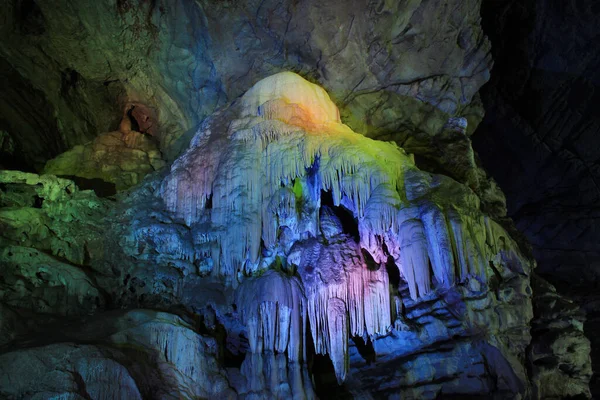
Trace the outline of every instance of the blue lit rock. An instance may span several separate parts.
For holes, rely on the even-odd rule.
[[[111,359],[102,348],[91,345],[79,345],[71,343],[63,343],[29,349],[23,349],[7,353],[0,356],[0,394],[6,398],[20,398],[26,395],[32,398],[51,398],[56,397],[74,399],[96,398],[101,399],[142,399],[139,389],[125,366]]]
[[[539,383],[558,372],[552,369],[530,377],[532,339],[533,295],[531,284],[534,262],[528,258],[504,221],[499,223],[484,212],[479,195],[464,182],[419,170],[412,157],[394,143],[375,141],[355,132],[341,122],[337,108],[324,90],[289,71],[260,81],[240,99],[206,119],[196,133],[187,151],[168,169],[149,175],[141,184],[110,199],[99,199],[92,191],[79,191],[73,182],[48,175],[2,172],[0,221],[5,229],[0,233],[2,272],[8,282],[3,294],[2,340],[16,345],[0,355],[0,383],[15,379],[8,365],[28,365],[49,356],[39,374],[60,376],[52,383],[27,377],[14,389],[4,382],[0,386],[3,393],[17,396],[26,393],[79,393],[82,381],[107,397],[245,398],[312,398],[339,395],[415,398],[480,395],[520,399],[534,394]],[[589,375],[585,358],[557,352],[560,343],[577,343],[583,355],[586,344],[567,334],[549,346],[577,375],[582,395]],[[13,324],[15,308],[32,312],[27,326]],[[21,265],[8,260],[11,249],[18,250],[19,260],[31,252],[36,260]],[[98,358],[106,371],[94,376],[89,360]],[[74,353],[62,366],[53,356],[61,350]],[[77,375],[60,375],[63,370],[77,371]],[[544,317],[552,323],[560,319],[555,315]],[[107,376],[119,384],[106,385]]]
[[[218,350],[215,340],[195,333],[191,327],[175,315],[147,310],[134,310],[126,312],[114,312],[87,318],[82,326],[65,325],[63,331],[51,334],[50,339],[60,343],[30,347],[26,346],[0,355],[0,394],[7,398],[27,395],[42,398],[61,395],[70,398],[133,399],[152,398],[172,398],[188,399],[220,397],[226,399],[234,397],[225,377],[225,372],[219,368],[216,359]]]

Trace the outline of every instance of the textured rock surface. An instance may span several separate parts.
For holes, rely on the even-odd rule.
[[[341,390],[358,390],[383,395],[398,393],[407,398],[434,398],[441,395],[493,394],[507,397],[524,396],[531,390],[526,371],[526,349],[530,342],[529,323],[532,317],[529,278],[532,266],[502,227],[481,213],[477,196],[466,186],[442,176],[421,172],[401,149],[391,143],[373,142],[342,125],[336,108],[322,89],[289,72],[268,78],[253,87],[239,101],[207,120],[196,134],[188,151],[174,163],[168,175],[155,175],[134,192],[125,193],[100,216],[105,219],[104,256],[70,260],[74,267],[88,264],[92,282],[109,300],[96,306],[177,308],[185,317],[200,318],[201,329],[215,336],[212,353],[219,357],[246,354],[244,362],[222,374],[217,366],[204,366],[204,361],[178,357],[178,347],[168,348],[168,342],[179,342],[179,327],[157,328],[151,323],[110,336],[112,341],[124,346],[149,346],[187,374],[175,373],[159,363],[156,368],[184,396],[204,396],[205,392],[193,392],[194,378],[205,385],[213,379],[221,379],[215,390],[227,391],[230,385],[244,396],[288,397],[292,393],[310,398]],[[60,197],[66,205],[79,196],[95,197],[91,192],[54,193],[69,182],[51,177],[5,172],[4,180],[28,183],[49,182],[36,195],[49,193],[39,209],[23,203],[17,210],[37,210],[52,221],[52,199]],[[383,385],[373,377],[396,365],[395,378]],[[5,194],[4,198],[24,201],[33,194],[20,187],[22,195]],[[9,225],[23,229],[40,223],[23,217],[24,223]],[[187,377],[196,367],[204,374],[199,377]],[[53,319],[66,314],[53,309]],[[235,337],[247,337],[247,345]],[[149,334],[148,342],[139,341]]]
[[[487,112],[486,117],[476,136],[479,152],[505,191],[509,200],[510,214],[532,243],[541,273],[558,277],[555,281],[566,280],[576,285],[590,279],[596,280],[598,265],[598,218],[596,206],[600,195],[597,183],[600,178],[598,164],[599,154],[594,140],[600,129],[600,119],[591,104],[597,103],[597,87],[600,81],[598,52],[596,46],[588,45],[598,33],[598,26],[592,23],[599,13],[593,2],[580,2],[576,4],[555,4],[545,1],[529,1],[526,8],[512,7],[501,1],[495,7],[491,3],[483,10],[495,15],[507,15],[502,18],[489,18],[490,32],[497,34],[497,61],[496,68],[499,72],[483,92]],[[503,24],[518,25],[523,27],[512,33],[514,41],[505,41],[498,35],[506,29]],[[518,107],[525,102],[535,102],[537,106],[524,109]],[[505,162],[494,163],[499,156]],[[579,273],[564,273],[573,269]]]
[[[91,180],[96,179],[114,184],[116,190],[123,190],[138,184],[145,175],[161,168],[165,165],[157,146],[148,136],[136,131],[130,131],[126,133],[118,132],[112,132],[101,134],[91,142],[84,145],[79,145],[55,158],[47,162],[44,168],[44,173],[60,176],[74,176]]]
[[[405,2],[231,1],[91,1],[1,0],[0,78],[11,83],[0,92],[0,168],[47,171],[70,179],[0,170],[0,397],[133,398],[490,398],[589,398],[589,344],[583,336],[584,319],[579,309],[533,275],[528,246],[506,217],[505,197],[481,167],[470,140],[487,104],[502,118],[484,126],[500,133],[508,121],[535,139],[548,123],[552,103],[561,111],[563,95],[528,97],[558,83],[563,89],[580,82],[556,73],[592,75],[597,58],[584,56],[576,67],[569,48],[559,55],[549,45],[539,54],[519,53],[524,79],[495,80],[481,102],[477,92],[490,74],[489,44],[479,25],[479,1],[410,0]],[[510,22],[516,8],[555,22],[554,6],[533,0],[504,13],[489,12],[505,2],[487,2],[483,13]],[[516,181],[519,195],[537,199],[559,187],[549,180],[533,196],[526,179]],[[529,235],[542,224],[543,240],[532,239],[537,248],[555,232],[544,225],[548,212],[523,228]],[[554,35],[556,24],[534,23],[536,44]],[[498,49],[497,55],[523,50],[522,31],[508,24],[517,44]],[[553,124],[588,137],[596,123]],[[542,114],[512,115],[522,102],[539,104]],[[566,21],[581,12],[583,1],[561,13]],[[594,168],[592,160],[566,176],[568,180]],[[558,176],[551,156],[539,174]],[[584,122],[592,113],[583,104],[574,111]],[[292,70],[327,89],[316,86],[284,70]],[[542,252],[543,272],[550,272],[547,254]],[[595,310],[594,293],[590,292],[587,310]],[[565,146],[555,139],[543,149]],[[500,58],[499,69],[514,71]],[[165,159],[172,170],[158,171]],[[581,87],[594,88],[594,78]],[[594,36],[586,27],[581,37]]]
[[[589,397],[589,381],[592,375],[592,369],[590,355],[590,341],[584,334],[585,313],[575,303],[560,296],[552,286],[541,278],[534,276],[532,280],[534,293],[534,313],[535,317],[532,323],[533,342],[529,351],[533,366],[532,371],[535,398],[544,399],[557,399],[573,397]]]
[[[125,366],[113,360],[101,349],[92,345],[78,345],[71,343],[63,343],[28,349],[19,350],[3,354],[0,358],[0,392],[4,398],[62,398],[77,399],[96,398],[101,399],[118,398],[142,399],[141,395],[134,380],[130,375]]]
[[[147,310],[133,310],[126,312],[113,312],[89,317],[75,324],[66,325],[58,332],[42,338],[43,342],[24,343],[0,356],[0,392],[4,398],[49,398],[53,396],[76,399],[122,399],[167,398],[187,399],[202,398],[234,398],[234,393],[229,388],[223,371],[217,365],[217,346],[215,340],[195,333],[191,327],[175,315]],[[46,344],[49,340],[56,343]]]
[[[99,199],[90,191],[80,191],[72,181],[49,175],[38,175],[13,171],[0,171],[0,183],[4,189],[0,191],[0,228],[0,235],[5,245],[32,247],[47,253],[58,261],[83,265],[89,265],[92,258],[102,256],[102,243],[106,228],[103,219],[107,211],[109,202]],[[14,262],[21,262],[20,258]]]
[[[377,142],[356,133],[341,123],[339,113],[325,91],[292,73],[280,73],[261,81],[236,102],[205,120],[188,149],[167,171],[155,173],[133,190],[125,191],[112,200],[99,199],[92,191],[79,191],[70,180],[11,171],[1,171],[2,275],[1,285],[3,389],[7,396],[62,394],[71,396],[179,398],[226,397],[269,398],[349,396],[373,396],[413,398],[482,395],[510,398],[534,395],[585,394],[589,370],[579,323],[561,331],[561,318],[571,321],[568,314],[541,310],[534,343],[529,331],[533,315],[530,279],[533,265],[503,227],[481,212],[479,198],[469,187],[443,176],[419,171],[411,157],[393,143]],[[550,390],[543,384],[560,373],[571,373],[572,384]],[[164,312],[136,311],[115,313],[112,308],[152,307]],[[37,371],[22,378],[15,376],[8,364]],[[533,381],[528,375],[529,362],[535,363]],[[555,365],[543,363],[549,356],[559,360]],[[57,375],[51,383],[36,376]],[[16,312],[31,316],[26,322],[16,317]],[[544,325],[559,333],[546,333]]]
[[[45,161],[74,146],[91,140],[99,133],[116,129],[127,104],[138,104],[154,113],[131,114],[141,127],[149,116],[162,149],[170,158],[180,146],[175,140],[219,106],[236,98],[261,78],[282,70],[299,71],[323,85],[340,105],[354,128],[363,133],[379,135],[402,131],[405,137],[413,132],[437,133],[451,114],[477,120],[481,114],[468,105],[480,86],[488,79],[490,66],[489,45],[479,26],[479,1],[412,0],[404,3],[350,1],[342,3],[307,0],[297,2],[261,1],[235,2],[178,0],[153,2],[133,1],[31,1],[3,0],[2,42],[0,49],[2,78],[15,82],[1,95],[2,129],[8,133],[22,153],[21,164],[40,169]]]
[[[560,292],[574,298],[587,311],[586,332],[598,331],[598,290],[600,259],[600,239],[598,203],[600,198],[600,154],[598,140],[600,121],[595,104],[599,102],[600,56],[596,42],[600,28],[596,22],[600,14],[600,9],[595,1],[558,3],[542,0],[530,0],[518,4],[507,1],[484,1],[482,9],[483,25],[493,44],[495,65],[491,81],[481,92],[487,115],[474,136],[475,146],[487,168],[507,194],[509,214],[533,246],[539,273],[556,286]],[[590,335],[593,350],[600,348],[597,335]],[[594,371],[600,371],[600,357],[595,350]],[[600,394],[600,383],[595,379],[595,396]]]

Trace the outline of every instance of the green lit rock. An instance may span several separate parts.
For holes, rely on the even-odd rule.
[[[8,171],[0,172],[0,342],[0,395],[50,397],[51,393],[76,398],[278,398],[327,396],[331,393],[426,399],[453,397],[529,398],[537,388],[565,371],[573,372],[583,397],[589,376],[585,361],[586,342],[578,340],[580,321],[564,323],[552,309],[544,323],[568,328],[547,339],[542,325],[536,342],[531,329],[535,321],[531,278],[535,264],[515,239],[519,237],[501,217],[503,199],[478,168],[463,117],[442,119],[431,127],[422,127],[420,137],[447,141],[448,149],[426,148],[414,158],[392,141],[377,141],[357,133],[342,122],[335,104],[323,89],[288,71],[257,82],[241,99],[207,117],[185,153],[167,171],[151,174],[136,186],[105,199],[65,178]],[[100,159],[118,169],[108,169],[119,185],[127,183],[119,173],[136,169],[138,159],[126,137],[137,137],[124,122],[121,133],[103,136],[97,141],[58,158],[69,168]],[[560,363],[531,376],[533,355],[544,361],[548,347]],[[421,168],[427,160],[437,173]],[[424,126],[425,116],[414,124]],[[113,152],[130,152],[122,158]]]
[[[77,265],[89,265],[90,259],[103,253],[102,240],[105,229],[103,220],[107,210],[108,202],[99,198],[91,191],[79,191],[72,181],[49,175],[38,175],[12,171],[0,171],[0,201],[5,207],[0,208],[0,245],[30,246]]]
[[[40,175],[18,171],[6,170],[0,170],[0,182],[5,188],[2,192],[2,206],[9,206],[22,204],[18,202],[26,201],[22,205],[28,204],[26,194],[22,200],[11,200],[16,203],[12,204],[10,198],[23,197],[21,192],[34,191],[36,195],[42,199],[56,202],[65,199],[70,195],[77,191],[77,188],[72,181],[49,175]],[[33,202],[30,206],[34,206]]]
[[[104,300],[90,277],[83,271],[75,266],[66,263],[32,248],[9,246],[4,248],[0,254],[2,280],[0,284],[0,301],[12,307],[21,308],[44,314],[71,315],[78,315],[92,313],[99,307],[103,305]]]

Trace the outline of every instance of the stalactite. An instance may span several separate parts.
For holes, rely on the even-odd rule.
[[[333,364],[337,379],[340,385],[345,379],[348,368],[348,363],[347,356],[349,335],[348,334],[348,325],[346,309],[346,304],[340,298],[330,298],[327,302],[327,320],[329,345],[327,349]]]
[[[444,287],[448,287],[453,285],[455,281],[455,274],[451,239],[449,233],[446,219],[442,211],[435,207],[424,207],[420,215],[422,220],[428,247],[428,252],[432,265],[434,275],[439,283]]]
[[[234,286],[241,281],[237,297],[252,353],[286,353],[289,361],[302,362],[305,358],[307,330],[309,326],[316,353],[330,355],[339,381],[343,381],[348,367],[348,338],[385,334],[392,324],[388,275],[385,266],[391,256],[409,288],[410,296],[416,301],[436,289],[444,290],[473,278],[486,283],[489,262],[501,253],[508,264],[516,248],[515,243],[507,243],[503,229],[482,216],[476,195],[452,180],[418,171],[412,158],[395,144],[371,140],[354,132],[340,121],[339,112],[324,90],[291,73],[281,73],[260,81],[230,108],[216,113],[204,122],[186,152],[173,165],[170,173],[161,184],[160,193],[169,211],[189,228],[192,245],[169,250],[191,261],[200,257],[210,257],[216,274]],[[330,193],[334,207],[344,207],[355,220],[358,230],[358,244],[347,233],[331,208],[321,205],[323,190]],[[376,265],[367,267],[362,250],[367,252]],[[287,274],[268,269],[275,264],[287,270]]]
[[[275,242],[277,229],[294,206],[299,213],[291,198],[277,201],[281,194],[281,186],[298,179],[306,179],[308,170],[314,167],[318,159],[317,180],[306,189],[314,195],[304,196],[305,201],[319,202],[315,195],[320,190],[331,191],[336,207],[347,195],[358,218],[362,218],[367,208],[371,209],[369,221],[374,228],[382,231],[393,223],[398,195],[392,190],[402,178],[402,169],[413,164],[408,156],[395,145],[371,140],[358,135],[340,123],[338,110],[322,89],[293,74],[284,73],[260,82],[245,94],[239,103],[234,121],[227,125],[218,119],[221,115],[203,125],[188,151],[173,164],[171,173],[163,183],[161,191],[167,207],[191,226],[200,221],[206,212],[210,215],[209,231],[222,231],[234,226],[227,234],[220,237],[221,259],[220,274],[230,275],[241,266],[251,266],[247,273],[252,273],[258,263],[261,237],[267,247]],[[313,236],[318,233],[300,223],[296,228],[307,230],[296,233],[299,237],[308,234]],[[212,198],[212,209],[206,210],[208,198]]]
[[[385,267],[381,266],[376,270],[372,271],[367,268],[358,244],[350,238],[342,236],[334,243],[324,244],[315,239],[301,242],[291,253],[297,252],[298,271],[305,289],[308,315],[315,351],[319,354],[329,354],[332,359],[338,380],[342,381],[347,371],[347,339],[352,336],[360,337],[385,333],[391,324],[391,315],[388,277]]]
[[[303,327],[306,320],[306,305],[302,287],[297,278],[288,276],[278,271],[269,270],[262,276],[245,280],[237,290],[236,302],[240,308],[242,322],[247,326],[249,343],[252,354],[266,351],[282,353],[287,352],[289,360],[302,361],[304,349],[303,342]]]
[[[414,299],[429,292],[431,279],[430,273],[429,258],[427,248],[427,238],[421,221],[417,219],[409,219],[401,224],[399,229],[400,235],[400,258],[399,262],[401,270],[408,283],[411,296]]]

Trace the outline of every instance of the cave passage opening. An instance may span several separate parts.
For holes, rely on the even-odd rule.
[[[360,240],[358,225],[358,219],[354,216],[352,212],[342,205],[336,206],[334,204],[332,192],[329,190],[321,190],[321,207],[325,206],[330,208],[341,223],[343,233],[351,236],[357,244]]]

